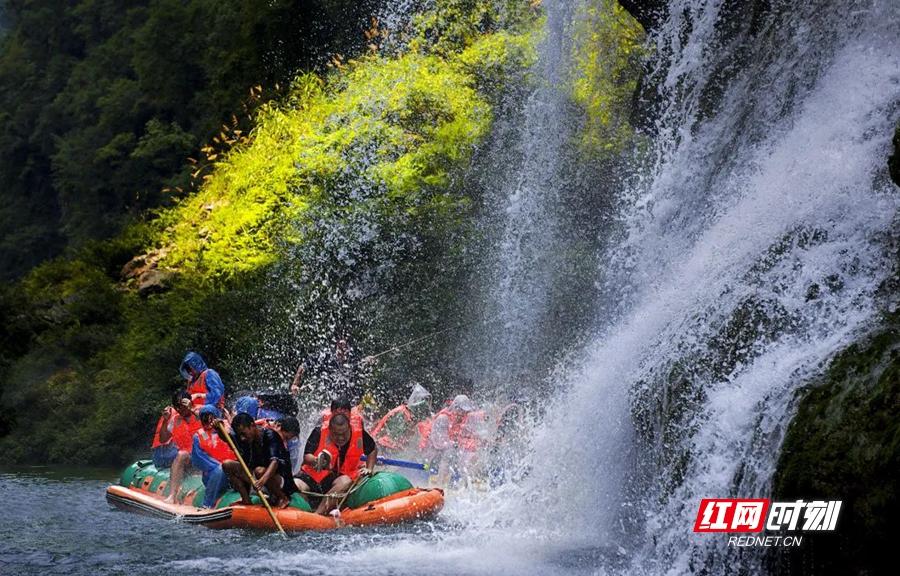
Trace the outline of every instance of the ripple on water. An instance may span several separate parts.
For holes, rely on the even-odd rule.
[[[103,477],[87,474],[64,475],[17,471],[0,474],[0,498],[6,503],[4,523],[0,524],[0,574],[64,574],[68,576],[126,574],[136,576],[165,573],[218,574],[242,573],[252,568],[254,575],[302,575],[364,573],[368,576],[450,574],[534,574],[586,572],[598,551],[575,551],[543,541],[526,527],[496,522],[503,515],[498,503],[486,494],[458,494],[449,499],[445,511],[437,520],[390,527],[345,529],[339,532],[294,534],[285,540],[276,534],[237,530],[214,530],[122,512],[110,508],[105,501],[105,489],[115,477],[115,472]]]

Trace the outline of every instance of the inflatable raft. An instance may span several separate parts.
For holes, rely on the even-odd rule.
[[[241,505],[239,495],[234,491],[226,491],[213,509],[200,508],[204,495],[204,488],[200,477],[195,475],[185,478],[173,505],[164,501],[170,492],[168,487],[169,469],[157,470],[149,460],[141,460],[128,467],[121,476],[119,484],[107,488],[106,498],[109,503],[119,509],[216,528],[245,528],[267,530],[276,529],[266,510],[254,495],[254,505]],[[386,525],[434,517],[443,507],[444,498],[442,490],[416,488],[404,477],[396,473],[381,471],[362,481],[347,497],[338,517],[316,515],[300,494],[294,494],[288,508],[274,510],[285,531],[328,530],[345,526]]]

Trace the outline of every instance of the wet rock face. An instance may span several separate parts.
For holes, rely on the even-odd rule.
[[[619,0],[619,4],[635,18],[643,27],[648,32],[654,28],[665,16],[667,7],[667,2],[663,0]]]
[[[885,329],[867,342],[851,346],[836,358],[822,380],[804,392],[785,439],[774,481],[773,500],[843,500],[842,510],[835,533],[812,533],[803,546],[771,554],[772,573],[877,574],[893,563],[897,519],[900,515],[900,354],[900,317],[895,316]]]
[[[889,164],[890,174],[893,181],[897,186],[900,186],[900,124],[898,124],[895,131],[893,139],[893,153],[889,158]]]

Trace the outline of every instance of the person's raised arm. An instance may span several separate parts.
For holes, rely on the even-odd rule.
[[[163,411],[159,429],[159,440],[161,444],[168,443],[172,436],[172,429],[171,425],[175,412],[171,406],[167,406]]]
[[[290,393],[295,396],[299,395],[303,377],[305,373],[305,363],[301,363],[298,367],[294,375],[292,382],[290,386]]]

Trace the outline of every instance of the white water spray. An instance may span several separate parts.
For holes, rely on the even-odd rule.
[[[604,330],[581,365],[570,370],[567,396],[558,402],[536,442],[536,454],[563,454],[534,476],[540,485],[564,476],[554,517],[580,515],[579,534],[592,525],[597,545],[624,545],[630,572],[682,574],[704,565],[717,573],[734,564],[720,544],[690,533],[700,498],[767,496],[783,433],[792,415],[794,390],[817,374],[835,353],[878,324],[876,290],[894,269],[886,247],[900,202],[884,167],[900,98],[900,47],[891,31],[900,21],[899,7],[873,2],[851,8],[821,4],[792,8],[777,6],[758,16],[757,30],[723,34],[724,7],[720,1],[670,2],[670,17],[656,36],[657,74],[663,104],[656,145],[657,162],[643,186],[625,196],[626,241],[611,252],[611,281],[634,287],[627,314]],[[759,558],[743,557],[744,568],[759,569]]]

